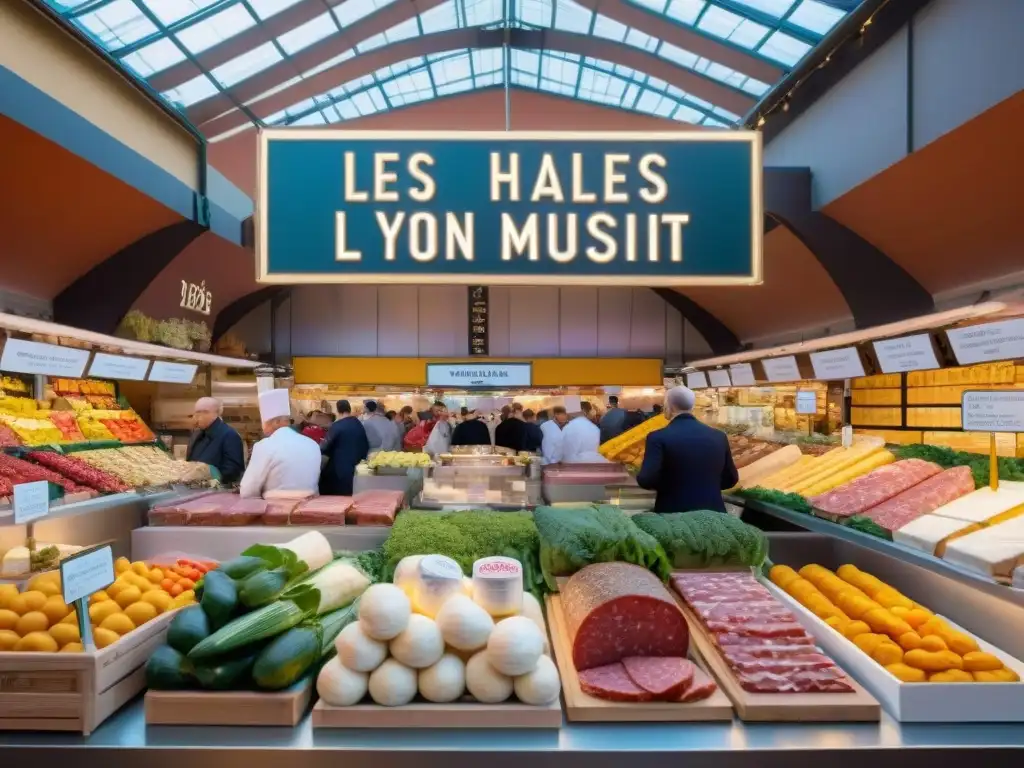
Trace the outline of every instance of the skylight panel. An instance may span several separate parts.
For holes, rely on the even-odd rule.
[[[846,15],[840,10],[815,0],[803,0],[788,18],[788,22],[822,36],[828,33]]]
[[[538,74],[540,66],[540,57],[536,52],[532,51],[513,49],[511,52],[511,63],[512,67],[523,72],[531,73],[535,76]]]
[[[724,118],[732,123],[738,122],[741,118],[741,116],[723,108],[717,106],[712,109],[713,114],[721,118]]]
[[[526,24],[541,27],[551,27],[553,23],[553,19],[554,5],[548,0],[521,0],[516,5],[516,11],[519,20]]]
[[[430,34],[454,29],[459,27],[456,3],[452,0],[447,1],[420,14],[419,19],[424,34]]]
[[[503,17],[504,12],[502,0],[461,0],[465,22],[462,26],[484,26],[500,21]]]
[[[473,68],[478,77],[481,72],[499,72],[503,69],[502,54],[499,49],[481,49],[472,51],[472,56]]]
[[[470,78],[472,74],[469,54],[461,54],[431,63],[430,71],[437,86]]]
[[[162,38],[121,58],[121,63],[129,67],[138,75],[143,78],[147,78],[185,60],[185,55],[174,42],[166,38]]]
[[[146,6],[165,26],[173,24],[213,5],[220,0],[141,0]]]
[[[369,16],[376,11],[395,2],[397,0],[345,0],[333,7],[333,13],[339,24],[343,27],[347,27]]]
[[[326,12],[279,36],[276,40],[288,54],[292,55],[337,32],[338,28],[334,22],[330,12]]]
[[[650,89],[644,88],[641,93],[633,108],[644,113],[665,117],[669,117],[677,108],[677,103],[663,94],[658,93]]]
[[[549,56],[542,56],[541,73],[542,78],[563,84],[570,85],[574,88],[578,78],[580,65],[578,64]]]
[[[249,0],[249,3],[260,19],[265,20],[300,2],[300,0]]]
[[[810,50],[811,46],[791,36],[779,31],[774,31],[765,41],[757,51],[763,55],[790,66],[795,64]]]
[[[327,122],[325,118],[321,112],[317,111],[293,121],[290,125],[295,126],[306,126],[325,125]]]
[[[628,30],[627,26],[601,14],[597,14],[592,32],[594,36],[611,40],[618,42],[623,42],[626,36]]]
[[[694,25],[707,4],[706,0],[670,0],[664,12],[669,17],[689,26]]]
[[[730,127],[728,123],[723,122],[707,116],[701,124],[705,126],[711,127],[722,128],[726,128]]]
[[[565,31],[581,34],[588,34],[594,14],[593,12],[572,0],[555,0],[554,23],[554,28]]]
[[[303,72],[301,77],[308,78],[325,71],[356,56],[354,49],[347,49],[340,54],[329,59]]]
[[[761,96],[769,90],[770,85],[751,77],[748,77],[740,87],[742,90],[755,96]]]
[[[266,43],[211,70],[210,74],[224,87],[229,87],[281,61],[283,57],[273,43]]]
[[[752,9],[758,11],[768,14],[776,18],[782,18],[791,8],[796,0],[732,0],[734,2]]]
[[[106,50],[113,51],[136,42],[157,32],[157,28],[138,8],[131,0],[116,0],[111,3],[77,18],[76,23],[97,39]]]
[[[661,42],[659,39],[646,34],[634,28],[630,28],[624,41],[628,45],[650,52],[655,52]]]
[[[388,43],[383,33],[379,33],[368,38],[356,44],[355,49],[358,53],[362,53],[382,47]]]
[[[192,105],[212,96],[218,92],[216,85],[205,75],[200,75],[177,87],[161,93],[162,97],[173,104],[186,108]]]
[[[415,16],[390,27],[382,33],[388,43],[395,43],[415,37],[419,36],[419,25]]]
[[[677,121],[697,125],[705,116],[699,111],[682,103],[672,115],[672,119]]]
[[[177,37],[186,48],[193,54],[197,54],[222,42],[257,24],[256,19],[239,3],[201,21],[184,28],[177,32]]]
[[[698,57],[694,54],[690,52],[664,41],[657,54],[663,58],[691,69],[695,68],[698,62]]]

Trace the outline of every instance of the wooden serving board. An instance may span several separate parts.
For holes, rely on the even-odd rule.
[[[880,720],[881,708],[877,701],[855,681],[848,676],[847,681],[854,690],[850,693],[754,693],[744,690],[717,648],[704,626],[677,594],[672,590],[689,625],[691,643],[706,661],[714,677],[733,703],[740,719],[746,721],[791,722],[876,722]]]
[[[583,692],[572,659],[571,642],[559,594],[546,597],[547,616],[555,658],[562,683],[567,719],[573,722],[677,722],[700,721],[732,721],[733,709],[729,699],[720,687],[707,699],[691,702],[614,702],[591,696]],[[710,675],[709,666],[691,644],[690,659]]]
[[[562,710],[559,699],[546,706],[532,706],[513,701],[496,704],[482,704],[468,698],[462,701],[446,704],[437,704],[418,700],[402,707],[385,707],[371,702],[347,707],[330,706],[321,700],[313,707],[312,720],[314,728],[425,728],[464,729],[559,729],[562,724]]]
[[[147,725],[186,725],[291,727],[297,725],[306,712],[313,695],[313,679],[308,677],[286,690],[278,692],[232,691],[215,692],[207,691],[148,691],[145,696],[145,717]]]

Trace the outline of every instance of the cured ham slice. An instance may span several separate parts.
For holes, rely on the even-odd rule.
[[[652,694],[637,685],[629,676],[624,665],[620,662],[585,670],[579,673],[579,680],[582,691],[588,694],[605,700],[627,702],[638,702],[649,701],[653,699]]]

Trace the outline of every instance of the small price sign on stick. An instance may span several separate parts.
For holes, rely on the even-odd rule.
[[[990,432],[990,487],[994,490],[998,490],[998,463],[996,437],[997,433],[1024,433],[1024,391],[1014,390],[968,390],[962,394],[962,427],[964,431]]]
[[[88,602],[91,595],[111,585],[115,579],[113,555],[111,545],[103,545],[78,553],[62,561],[60,567],[63,599],[66,604],[75,606],[83,647],[87,650],[95,650],[88,610]]]

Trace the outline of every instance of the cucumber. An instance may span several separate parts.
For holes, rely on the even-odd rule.
[[[257,657],[258,652],[250,648],[238,654],[220,658],[208,664],[196,664],[194,670],[195,677],[203,688],[209,690],[225,690],[241,687],[247,687],[249,674]]]
[[[267,563],[263,558],[250,556],[241,556],[232,560],[222,563],[217,570],[223,573],[232,579],[237,580],[245,579],[259,571],[266,569]]]
[[[186,657],[168,645],[164,645],[157,648],[147,661],[145,669],[146,682],[148,687],[155,690],[181,690],[195,687],[195,680],[191,675],[192,668]]]
[[[215,630],[226,624],[233,616],[238,605],[238,598],[237,591],[234,581],[224,573],[215,570],[207,573],[204,579],[204,587],[200,604],[209,619],[211,627]]]
[[[211,629],[209,619],[201,606],[193,605],[180,610],[169,626],[167,634],[167,643],[170,648],[179,653],[187,655],[196,645],[211,635]]]
[[[277,598],[287,586],[291,577],[288,567],[282,567],[269,571],[257,572],[243,581],[238,591],[238,597],[242,604],[248,608],[260,607],[268,604]]]
[[[314,626],[305,625],[291,629],[271,642],[260,654],[255,663],[252,675],[254,681],[258,687],[264,690],[280,690],[288,687],[302,677],[320,659],[322,631]]]

